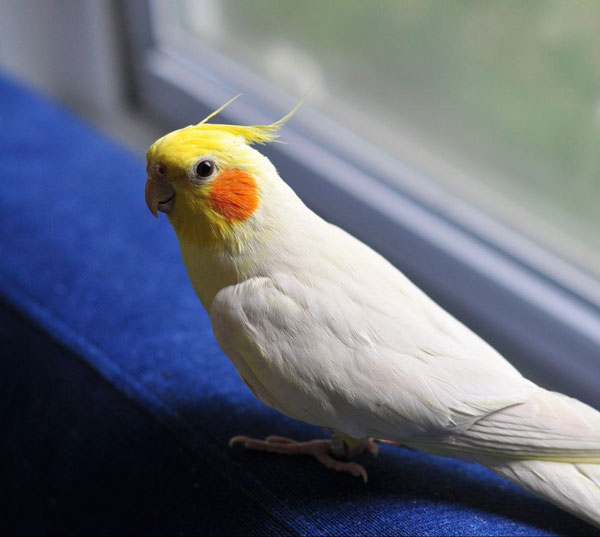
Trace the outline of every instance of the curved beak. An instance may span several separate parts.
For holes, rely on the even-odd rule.
[[[149,174],[145,188],[145,198],[149,211],[156,217],[158,217],[158,211],[168,214],[173,208],[176,194],[174,189],[169,183],[164,180],[156,178]]]

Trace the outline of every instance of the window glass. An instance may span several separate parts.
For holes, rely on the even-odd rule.
[[[537,239],[590,270],[600,273],[600,1],[520,0],[377,0],[289,0],[175,0],[155,3],[155,24],[184,40],[200,40],[231,57],[279,87],[298,97],[313,85],[308,104],[397,157],[527,235]]]

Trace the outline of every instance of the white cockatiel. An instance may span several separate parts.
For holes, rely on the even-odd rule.
[[[241,436],[233,439],[249,448],[279,453],[309,453],[332,469],[367,477],[362,465],[333,458],[332,454],[352,455],[364,449],[376,450],[371,439],[385,440],[442,455],[476,461],[591,523],[600,526],[600,412],[574,399],[545,390],[526,379],[488,344],[426,296],[397,269],[363,243],[311,212],[280,177],[272,163],[250,145],[271,141],[290,115],[268,126],[239,126],[202,123],[172,132],[156,141],[148,150],[146,200],[151,213],[166,212],[176,232],[191,282],[204,307],[208,310],[216,339],[252,392],[267,405],[291,417],[333,430],[335,439],[300,443],[283,437],[270,437],[263,441]]]

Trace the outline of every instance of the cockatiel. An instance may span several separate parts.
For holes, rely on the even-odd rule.
[[[165,212],[176,232],[183,257],[194,290],[209,313],[215,337],[251,391],[265,404],[293,418],[332,430],[333,439],[298,442],[278,435],[260,441],[243,436],[232,438],[248,448],[286,454],[309,453],[330,468],[366,478],[365,468],[340,456],[349,457],[365,449],[376,453],[374,439],[477,462],[600,528],[600,412],[570,397],[543,389],[523,377],[500,354],[424,294],[396,268],[369,247],[308,209],[278,174],[271,162],[251,145],[274,141],[280,128],[296,110],[271,125],[257,126],[207,124],[225,105],[199,124],[173,131],[156,141],[147,152],[146,201],[151,213]]]

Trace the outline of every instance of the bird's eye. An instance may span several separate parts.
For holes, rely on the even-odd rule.
[[[209,160],[201,160],[196,166],[195,170],[195,174],[200,178],[206,178],[212,175],[215,171],[216,167],[213,161]]]

